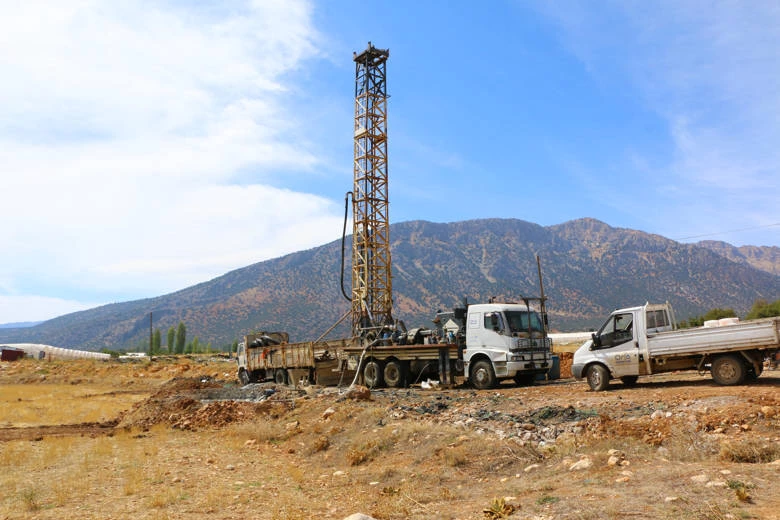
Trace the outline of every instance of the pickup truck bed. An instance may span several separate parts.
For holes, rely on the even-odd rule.
[[[780,317],[754,320],[719,327],[688,329],[648,334],[648,352],[651,357],[660,356],[664,357],[687,356],[694,352],[698,354],[710,354],[750,349],[777,349],[780,344]]]

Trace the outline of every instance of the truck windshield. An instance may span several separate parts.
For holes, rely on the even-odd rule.
[[[538,313],[531,311],[506,311],[505,314],[511,332],[519,332],[542,331],[543,329],[542,323]]]

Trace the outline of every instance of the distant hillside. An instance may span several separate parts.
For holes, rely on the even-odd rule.
[[[745,246],[737,247],[722,241],[702,241],[697,244],[711,250],[732,261],[748,265],[774,275],[780,275],[780,247],[758,246]]]
[[[473,303],[495,296],[510,298],[538,294],[535,254],[541,257],[552,328],[562,331],[582,330],[599,325],[609,311],[622,306],[642,304],[646,301],[672,302],[680,319],[717,307],[732,307],[743,316],[756,299],[780,299],[780,277],[699,245],[678,243],[660,236],[632,230],[613,228],[592,218],[546,227],[518,220],[486,219],[443,224],[420,221],[398,223],[391,227],[394,280],[395,314],[410,326],[427,325],[437,309],[448,309],[466,297]],[[340,242],[333,243],[241,268],[207,282],[161,297],[108,305],[59,317],[31,328],[0,330],[0,342],[36,342],[79,348],[132,348],[148,341],[149,312],[153,312],[155,327],[165,332],[181,320],[187,325],[188,339],[198,336],[202,344],[224,345],[255,328],[289,331],[294,341],[314,339],[334,323],[349,307],[338,290]]]
[[[21,328],[32,327],[41,323],[43,323],[39,321],[34,322],[20,322],[0,324],[0,329],[11,328]]]

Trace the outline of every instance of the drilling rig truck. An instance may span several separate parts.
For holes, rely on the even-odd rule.
[[[271,379],[279,383],[314,382],[324,384],[357,376],[368,386],[405,386],[427,375],[438,377],[444,384],[453,384],[455,375],[461,374],[477,388],[491,388],[504,379],[513,379],[519,383],[530,382],[551,367],[551,351],[540,270],[541,298],[523,298],[523,303],[487,303],[455,309],[449,319],[434,330],[420,328],[407,331],[403,323],[392,316],[392,283],[388,207],[386,64],[390,51],[376,48],[369,42],[367,49],[352,56],[355,66],[355,93],[353,185],[345,200],[346,209],[351,198],[353,220],[351,293],[343,288],[343,255],[346,232],[346,210],[342,240],[342,294],[350,303],[350,309],[342,319],[351,316],[351,338],[323,341],[300,343],[289,343],[286,333],[260,333],[246,336],[238,351],[239,377],[243,383]],[[531,300],[540,305],[538,311],[531,306]]]

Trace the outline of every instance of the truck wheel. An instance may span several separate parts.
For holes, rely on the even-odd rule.
[[[474,363],[471,370],[470,378],[472,386],[478,390],[494,388],[496,384],[496,376],[491,362],[483,359]]]
[[[244,368],[240,368],[238,376],[240,381],[242,385],[246,385],[250,382],[248,373],[247,372]]]
[[[593,391],[602,391],[608,389],[610,378],[609,371],[602,365],[596,364],[590,366],[587,371],[587,380],[590,387]]]
[[[723,355],[718,357],[712,362],[711,369],[711,374],[714,381],[718,384],[727,386],[740,384],[744,380],[746,373],[745,365],[742,360],[732,355]]]
[[[620,378],[620,379],[624,386],[631,387],[635,386],[638,380],[638,376],[634,375],[630,375],[632,376],[624,376]]]
[[[385,382],[388,387],[398,388],[402,386],[404,382],[403,371],[402,365],[400,361],[391,360],[386,363],[383,373]]]
[[[370,388],[376,388],[382,386],[383,382],[383,369],[379,362],[374,360],[369,360],[364,367],[363,374],[365,385]]]
[[[276,384],[280,385],[284,385],[287,384],[287,373],[285,369],[281,368],[277,368],[274,374],[274,379]]]

